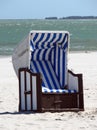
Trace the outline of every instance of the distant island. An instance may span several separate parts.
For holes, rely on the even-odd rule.
[[[51,20],[64,19],[97,19],[97,16],[69,16],[67,17],[58,18],[56,17],[46,17],[45,19]]]
[[[56,19],[57,20],[59,18],[55,17],[47,17],[44,19]]]

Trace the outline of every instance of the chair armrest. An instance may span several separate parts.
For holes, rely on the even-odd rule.
[[[83,85],[82,78],[82,74],[74,74],[72,71],[68,70],[68,89],[73,89],[77,91],[77,92],[81,92],[82,94],[83,90]]]

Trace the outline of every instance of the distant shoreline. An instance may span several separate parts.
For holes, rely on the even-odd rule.
[[[67,16],[69,17],[64,17],[60,18],[56,17],[45,17],[45,19],[52,20],[65,19],[97,19],[97,16]]]
[[[72,19],[78,20],[83,19],[88,19],[86,20],[91,19],[97,19],[97,16],[71,16],[63,17],[59,17],[53,16],[55,17],[51,17],[39,18],[35,18],[37,19],[32,18],[28,19],[30,18],[26,19],[0,19],[1,20],[71,20],[69,19],[73,20]]]

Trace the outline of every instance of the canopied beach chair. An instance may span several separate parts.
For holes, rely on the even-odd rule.
[[[75,111],[84,110],[83,95],[83,91],[82,74],[75,74],[69,70],[68,69],[68,63],[67,59],[68,55],[69,39],[69,33],[64,31],[31,31],[26,39],[16,48],[14,53],[13,56],[13,64],[17,74],[17,76],[19,71],[19,110],[22,111],[36,111],[40,112],[47,111]]]

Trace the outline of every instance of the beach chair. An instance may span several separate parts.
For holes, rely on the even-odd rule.
[[[69,33],[64,31],[31,31],[29,35],[29,43],[28,41],[29,47],[29,64],[27,67],[23,66],[20,67],[20,64],[18,69],[19,71],[19,111],[29,111],[42,112],[49,111],[53,112],[58,111],[56,112],[65,111],[77,111],[84,110],[83,91],[83,85],[82,74],[75,74],[69,70],[68,69],[68,57],[69,37]]]

